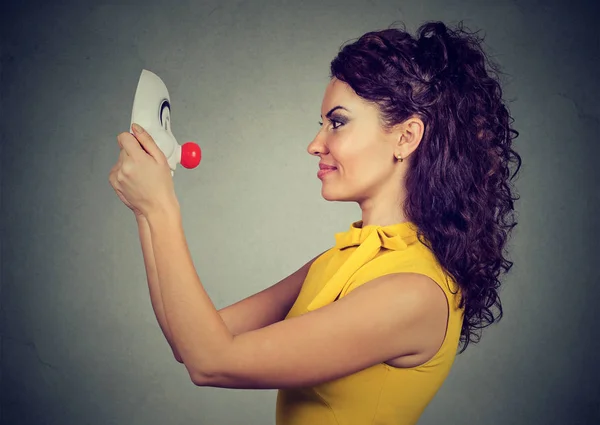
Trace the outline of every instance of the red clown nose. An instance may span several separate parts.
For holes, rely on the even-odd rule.
[[[192,169],[197,167],[201,160],[201,151],[200,146],[193,142],[188,142],[183,144],[181,150],[181,160],[180,162],[182,166],[188,169]]]

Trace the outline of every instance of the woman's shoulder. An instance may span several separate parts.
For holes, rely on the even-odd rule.
[[[377,256],[358,270],[353,277],[354,283],[359,285],[384,275],[396,273],[409,273],[425,275],[437,283],[447,294],[454,295],[458,292],[458,286],[448,274],[444,271],[433,252],[425,245],[417,241],[418,242],[409,245],[405,250],[395,251],[383,251]]]

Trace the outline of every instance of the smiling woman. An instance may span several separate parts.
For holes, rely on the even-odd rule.
[[[462,28],[450,29],[438,21],[420,26],[416,38],[398,28],[368,33],[342,48],[331,64],[331,77],[321,105],[321,127],[307,151],[318,158],[324,199],[359,203],[363,218],[351,224],[348,231],[336,234],[334,246],[313,258],[281,282],[217,312],[193,266],[182,228],[179,206],[166,182],[162,203],[150,202],[142,189],[145,179],[164,183],[166,163],[147,132],[135,132],[150,158],[128,136],[121,141],[128,153],[122,154],[110,180],[116,188],[123,186],[122,201],[143,213],[137,215],[153,309],[177,360],[184,364],[195,385],[234,388],[278,388],[276,419],[279,425],[415,424],[448,375],[458,350],[479,339],[478,330],[494,322],[502,313],[498,291],[500,274],[509,270],[513,264],[504,257],[504,247],[511,229],[515,197],[508,182],[517,174],[521,161],[510,145],[517,134],[502,99],[502,91],[478,38]],[[511,163],[518,167],[509,179]]]
[[[415,39],[403,30],[391,29],[366,34],[352,44],[345,45],[331,64],[331,80],[326,89],[322,106],[326,118],[307,151],[320,159],[323,198],[329,200],[358,202],[362,211],[362,220],[352,224],[348,232],[336,235],[336,246],[318,258],[312,266],[295,304],[285,319],[294,320],[319,308],[335,310],[331,305],[339,302],[337,318],[343,316],[342,303],[352,304],[345,322],[339,322],[331,339],[339,343],[344,337],[355,338],[347,353],[318,352],[321,362],[327,362],[338,353],[337,365],[324,368],[345,372],[310,387],[279,390],[277,416],[279,424],[342,423],[414,424],[442,384],[450,370],[460,342],[463,350],[479,338],[478,330],[496,321],[493,306],[503,315],[498,292],[500,272],[506,272],[513,266],[502,254],[510,230],[517,224],[512,219],[514,197],[509,186],[509,165],[516,162],[516,176],[522,159],[510,146],[518,133],[511,128],[512,120],[502,100],[502,91],[494,73],[496,67],[486,58],[479,39],[461,27],[451,30],[439,21],[421,25]]]

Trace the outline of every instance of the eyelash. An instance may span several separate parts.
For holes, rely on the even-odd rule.
[[[330,121],[335,124],[338,124],[337,128],[335,125],[333,128],[335,130],[339,128],[340,127],[346,123],[333,118],[331,118]],[[323,124],[323,122],[319,121],[319,125],[322,126]]]

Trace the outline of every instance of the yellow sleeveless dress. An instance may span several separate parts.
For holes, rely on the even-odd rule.
[[[463,309],[458,308],[460,292],[458,286],[441,268],[432,252],[417,239],[415,224],[406,222],[385,226],[369,225],[362,227],[362,220],[351,224],[349,231],[335,234],[336,245],[313,261],[297,299],[286,318],[292,318],[324,306],[344,296],[357,287],[379,276],[394,273],[407,272],[423,274],[434,280],[445,293],[449,304],[449,314],[446,336],[438,352],[428,361],[418,366],[409,368],[397,368],[381,363],[345,377],[310,387],[277,390],[276,425],[415,425],[423,411],[441,386],[447,376],[454,361],[458,346],[463,317]]]

